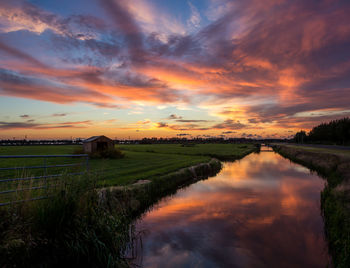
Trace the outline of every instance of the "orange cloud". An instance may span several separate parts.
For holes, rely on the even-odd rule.
[[[122,1],[104,0],[96,1],[104,15],[93,16],[82,7],[82,14],[66,16],[36,6],[19,0],[0,4],[0,55],[0,95],[11,96],[63,104],[81,102],[101,107],[120,108],[131,108],[139,104],[148,106],[183,105],[206,110],[207,115],[218,117],[221,121],[211,124],[204,122],[178,122],[164,126],[157,124],[165,131],[215,131],[219,133],[237,130],[243,134],[243,129],[254,129],[258,132],[263,129],[272,134],[315,124],[327,118],[335,118],[335,113],[311,118],[307,111],[334,109],[345,112],[348,108],[350,59],[348,45],[350,41],[349,2],[324,0],[317,2],[274,0],[263,1],[251,0],[232,3],[216,1],[217,7],[206,15],[212,20],[201,28],[198,19],[203,14],[192,5],[188,6],[196,26],[196,31],[186,27],[186,20],[182,22],[172,14],[165,13],[160,7],[143,0]],[[294,115],[305,113],[302,117]]]

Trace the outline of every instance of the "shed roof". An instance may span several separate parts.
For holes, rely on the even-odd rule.
[[[89,138],[84,140],[83,142],[86,143],[87,142],[91,142],[98,139],[102,137],[104,137],[111,140],[111,139],[103,135],[99,135],[101,136],[93,136]]]

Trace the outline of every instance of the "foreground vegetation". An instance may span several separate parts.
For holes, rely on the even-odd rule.
[[[124,159],[90,159],[91,172],[83,176],[64,176],[57,181],[57,185],[49,191],[50,199],[3,207],[0,210],[0,267],[26,267],[30,266],[47,267],[56,267],[65,265],[76,266],[101,267],[121,267],[128,266],[128,259],[123,255],[131,238],[133,240],[133,233],[129,228],[131,221],[160,198],[172,193],[177,189],[217,173],[221,167],[221,163],[217,160],[211,160],[211,153],[219,154],[221,150],[225,158],[231,155],[235,160],[257,149],[252,145],[242,145],[232,146],[227,151],[223,147],[210,144],[199,148],[175,146],[171,146],[172,150],[164,151],[164,145],[153,145],[152,149],[134,145],[132,151],[123,146]],[[0,147],[0,153],[4,155],[29,154],[69,154],[78,148],[74,146],[26,146],[21,147]],[[7,162],[1,162],[2,166],[22,166],[18,159],[11,159]],[[26,165],[38,165],[37,159],[26,159]],[[131,184],[142,179],[148,179],[146,184]]]
[[[283,156],[303,165],[317,172],[327,179],[327,184],[321,194],[321,206],[324,218],[326,234],[330,252],[333,258],[334,267],[347,268],[350,264],[350,176],[350,158],[348,154],[344,154],[330,150],[312,150],[308,147],[294,146],[285,146],[277,145],[273,148]]]
[[[99,205],[98,195],[95,189],[96,185],[96,178],[92,176],[76,177],[63,177],[55,193],[52,198],[35,202],[24,203],[14,206],[5,207],[0,210],[0,267],[61,267],[65,265],[80,267],[80,266],[93,267],[127,267],[127,262],[121,255],[130,237],[128,226],[131,220],[128,216],[111,210],[107,210]]]

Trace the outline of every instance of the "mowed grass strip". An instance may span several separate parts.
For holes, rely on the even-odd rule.
[[[322,153],[332,154],[349,157],[350,159],[350,150],[343,150],[327,148],[319,148],[307,146],[297,145],[290,145],[286,144],[285,146],[286,146],[297,149],[306,150],[306,151]]]
[[[157,176],[163,175],[180,169],[209,161],[211,157],[203,156],[188,156],[172,154],[165,154],[153,153],[139,152],[125,151],[125,157],[122,159],[113,159],[91,160],[91,167],[100,177],[99,184],[104,186],[115,185],[124,185],[132,183],[142,179],[149,179],[151,180]]]
[[[127,185],[141,179],[151,179],[157,176],[166,174],[190,166],[209,161],[211,157],[205,156],[187,156],[175,154],[167,154],[140,152],[125,151],[125,157],[121,159],[89,159],[90,171],[94,172],[98,178],[100,186],[121,185]],[[72,154],[77,149],[82,147],[77,145],[69,146],[64,145],[60,146],[51,145],[47,146],[6,146],[0,147],[0,155],[53,155]],[[0,167],[16,167],[39,166],[44,164],[44,159],[40,158],[14,158],[12,159],[1,159],[0,163]],[[26,170],[0,172],[0,178],[24,176],[43,175],[43,169],[30,169]],[[61,164],[85,161],[83,159],[69,158],[49,158],[45,160],[47,164]],[[55,169],[49,169],[48,174],[63,173],[67,173],[73,170]]]
[[[187,146],[183,146],[180,144],[154,144],[148,145],[139,144],[135,145],[120,145],[119,148],[126,151],[143,152],[155,153],[168,154],[196,155],[208,156],[217,157],[223,157],[228,156],[239,157],[251,151],[255,148],[253,144],[197,144],[194,146],[189,147]]]

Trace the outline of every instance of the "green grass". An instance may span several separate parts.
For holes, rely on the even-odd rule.
[[[83,171],[85,167],[85,159],[67,157],[69,158],[5,158],[0,160],[0,168],[15,167],[20,168],[16,170],[0,170],[0,179],[16,178],[20,178],[38,176],[44,176],[46,172],[46,175],[74,173]],[[55,155],[72,154],[76,148],[81,148],[78,146],[0,146],[0,155]],[[47,185],[43,179],[38,179],[34,180],[21,181],[7,182],[0,182],[0,191],[9,190],[22,189]],[[7,202],[11,200],[27,199],[28,193],[27,191],[20,191],[22,192],[4,194],[0,195],[0,202]],[[65,164],[74,164],[82,163],[81,166],[66,167],[64,168],[59,167],[49,168],[45,171],[43,168],[31,169],[26,169],[23,167]],[[33,197],[42,195],[45,190],[39,189],[41,190],[35,190],[30,193]],[[49,181],[51,186],[56,183],[56,178],[50,178]]]
[[[240,158],[256,149],[253,144],[199,144],[192,147],[184,147],[178,144],[166,145],[161,145],[129,145],[117,146],[125,153],[125,157],[121,159],[89,159],[89,170],[98,176],[99,180],[96,186],[128,185],[140,180],[148,179],[153,180],[160,176],[165,175],[183,168],[207,162],[213,157],[225,160],[232,160]],[[15,171],[0,171],[0,179],[37,176],[41,176],[45,175],[44,169],[23,169],[23,167],[61,164],[82,163],[82,165],[77,167],[61,168],[49,168],[45,174],[65,174],[79,172],[85,170],[85,159],[77,158],[14,158],[12,159],[1,159],[0,164],[0,168],[9,167],[20,167]],[[46,146],[4,146],[0,147],[0,155],[53,155],[72,154],[78,149],[82,147],[78,145],[52,145]],[[28,188],[31,186],[41,186],[45,185],[43,180],[32,180],[23,182],[0,183],[0,191],[14,189]],[[1,195],[0,200],[11,200],[13,193],[5,195]],[[56,182],[51,177],[50,182]],[[43,190],[35,190],[39,193]],[[24,194],[20,193],[16,194],[20,196]]]
[[[123,159],[93,159],[89,160],[90,171],[98,173],[100,178],[100,185],[123,185],[134,182],[138,180],[147,178],[152,179],[152,177],[165,174],[186,167],[200,163],[207,162],[210,160],[210,156],[188,156],[173,154],[166,154],[126,151]],[[72,154],[75,150],[81,146],[5,146],[0,148],[0,155],[47,155]],[[0,162],[0,167],[14,167],[37,166],[43,165],[45,160],[41,158],[15,158],[13,159],[2,159]],[[10,171],[0,173],[0,178],[5,178],[6,176],[15,177],[21,176],[24,171],[26,176],[43,175],[43,169],[32,169],[28,170]],[[79,162],[86,160],[74,158],[50,158],[46,159],[46,164],[59,164]],[[50,174],[54,174],[58,171],[62,172],[75,171],[79,170],[65,170],[61,169],[50,169]]]
[[[90,160],[91,169],[97,172],[102,179],[99,181],[99,185],[125,185],[143,179],[153,179],[157,176],[163,175],[180,169],[186,167],[210,161],[210,157],[204,156],[188,156],[173,154],[165,154],[153,153],[139,152],[125,151],[125,157],[121,159],[106,159]]]
[[[335,191],[329,184],[321,193],[321,203],[323,215],[325,222],[326,232],[330,250],[332,254],[333,259],[334,267],[344,268],[349,267],[350,261],[350,221],[349,223],[350,215],[348,207],[349,197],[343,192]]]
[[[233,158],[239,158],[254,150],[254,145],[248,144],[201,144],[190,147],[183,147],[177,144],[172,145],[130,145],[116,146],[125,152],[125,157],[121,159],[91,159],[89,163],[91,171],[99,173],[101,180],[98,185],[125,185],[141,179],[152,179],[157,176],[166,174],[182,168],[209,161],[210,157]],[[6,146],[0,147],[0,155],[40,155],[71,154],[81,146],[76,145],[68,146]],[[43,165],[45,160],[40,158],[30,158],[28,159],[2,159],[0,163],[0,167],[21,167],[28,166]],[[46,160],[46,164],[62,164],[82,161],[82,159],[62,158],[51,158]],[[36,170],[32,169],[25,171],[27,175],[43,175],[41,170]],[[62,169],[49,170],[53,173],[64,172]],[[20,176],[23,171],[19,170],[11,177]],[[2,173],[0,177],[5,177],[10,174]],[[77,170],[68,170],[71,171],[79,171]]]
[[[236,157],[238,158],[250,152],[255,148],[253,144],[198,144],[192,147],[184,147],[178,144],[158,144],[154,145],[123,145],[119,146],[120,149],[128,151],[145,152],[154,153],[171,154],[194,155],[202,155],[221,158],[230,157],[234,158]]]
[[[341,150],[325,148],[319,148],[307,146],[291,145],[284,145],[293,148],[300,149],[313,152],[325,153],[338,155],[350,157],[350,150]]]
[[[52,198],[35,202],[22,203],[17,206],[1,207],[0,212],[0,267],[60,267],[65,266],[82,267],[128,267],[127,262],[121,254],[126,248],[133,232],[129,227],[132,220],[131,216],[113,211],[107,211],[99,205],[99,198],[95,186],[96,180],[95,176],[79,176],[62,178],[60,186],[57,190],[59,194],[55,194]]]
[[[58,155],[73,154],[74,150],[81,147],[76,145],[69,145],[65,146],[0,146],[0,155]],[[6,158],[0,160],[0,168],[11,167],[23,167],[32,166],[53,165],[58,164],[79,163],[85,160],[78,158],[73,158],[69,157],[67,158]],[[29,169],[24,171],[19,169],[17,172],[11,171],[6,172],[1,170],[0,174],[0,178],[5,177],[10,175],[9,172],[16,176],[20,175],[24,172],[28,175],[43,175],[43,169]],[[57,173],[63,169],[56,168],[54,170],[50,169],[51,172]],[[77,171],[74,167],[71,171]]]
[[[47,155],[52,154],[50,155],[59,154],[72,154],[74,150],[82,147],[79,145],[45,145],[39,146],[35,145],[37,146],[0,146],[0,155]]]

